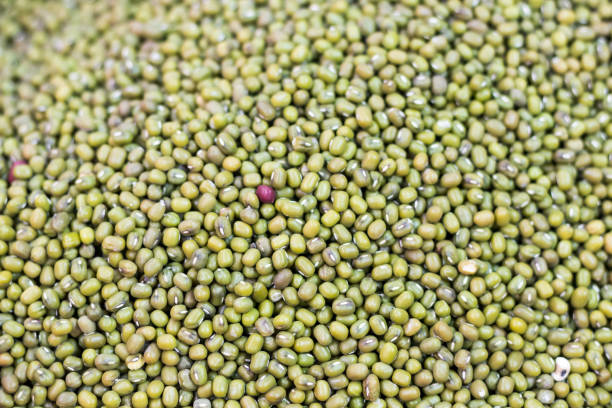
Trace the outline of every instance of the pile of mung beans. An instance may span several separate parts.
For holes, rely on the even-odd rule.
[[[16,0],[0,3],[0,407],[278,408],[571,408],[612,406],[612,2],[601,0],[150,0]]]

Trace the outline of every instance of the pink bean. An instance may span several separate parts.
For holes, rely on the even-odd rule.
[[[261,185],[256,188],[256,193],[258,197],[262,203],[272,203],[274,202],[276,197],[276,193],[274,189],[272,187],[265,185]]]
[[[17,160],[12,163],[8,174],[8,181],[11,185],[15,179],[14,170],[16,166],[21,165],[27,164],[27,162],[23,160]]]

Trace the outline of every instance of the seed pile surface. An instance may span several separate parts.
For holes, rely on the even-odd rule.
[[[610,68],[612,4],[605,1],[528,0],[438,1],[255,0],[49,1],[16,0],[3,5],[0,20],[0,407],[44,407],[349,408],[611,407],[612,359],[612,77]]]

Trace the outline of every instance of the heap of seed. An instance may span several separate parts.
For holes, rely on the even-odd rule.
[[[369,408],[610,407],[612,387],[612,138],[611,3],[594,0],[373,1],[321,0],[96,0],[13,0],[0,7],[0,408],[21,407]]]

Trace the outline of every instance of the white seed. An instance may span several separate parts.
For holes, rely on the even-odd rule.
[[[564,381],[568,377],[570,370],[570,364],[569,360],[563,357],[557,357],[555,361],[556,365],[555,370],[552,374],[553,379],[556,381]]]
[[[458,268],[459,272],[465,275],[473,275],[477,273],[478,271],[478,264],[473,260],[463,260],[459,262]]]
[[[199,398],[201,399],[197,399],[194,401],[193,408],[211,408],[211,403],[209,399],[205,398]]]

